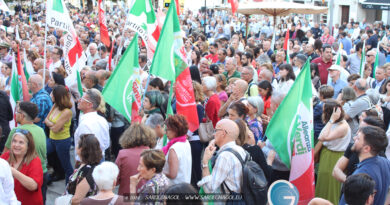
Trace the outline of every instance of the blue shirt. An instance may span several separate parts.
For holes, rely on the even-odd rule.
[[[334,88],[334,93],[333,97],[335,100],[344,87],[348,86],[348,83],[344,81],[339,78],[334,84],[333,80],[327,82],[329,83],[326,83]]]
[[[53,105],[51,98],[47,92],[43,89],[42,89],[37,92],[38,93],[33,94],[33,96],[31,100],[31,102],[36,104],[38,107],[38,113],[37,117],[41,119],[40,120],[38,123],[34,123],[43,129],[45,129],[45,126],[44,121],[51,109]]]
[[[282,63],[278,65],[275,61],[273,64],[272,62],[272,64],[275,74],[278,74],[279,70],[280,72],[279,67]]]
[[[377,192],[374,199],[374,205],[381,205],[385,204],[386,196],[388,189],[390,185],[390,161],[384,157],[376,156],[364,160],[357,165],[357,169],[354,171],[352,175],[358,174],[361,173],[365,173],[369,175],[375,182],[375,189]],[[344,205],[346,204],[345,199],[343,194],[340,201],[339,205]]]
[[[339,40],[339,42],[341,42],[343,46],[343,50],[345,50],[348,56],[349,54],[350,56],[350,51],[352,48],[352,41],[347,37],[344,38]]]

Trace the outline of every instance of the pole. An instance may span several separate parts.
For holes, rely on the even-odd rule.
[[[330,33],[330,35],[334,36],[333,35],[333,19],[334,11],[333,13],[334,4],[334,0],[329,0],[328,5],[329,3],[329,20],[328,25]]]
[[[204,18],[204,26],[203,24],[204,28],[204,33],[206,37],[206,21],[207,17],[206,19],[207,13],[207,9],[206,0],[204,2],[205,7]]]
[[[45,86],[45,78],[46,74],[45,76],[46,70],[46,64],[47,54],[46,56],[47,50],[47,31],[48,29],[47,22],[46,20],[45,27],[45,31],[44,46],[44,62],[43,77],[43,86]]]
[[[245,15],[246,21],[246,28],[245,35],[246,33],[245,38],[245,43],[247,43],[248,33],[249,33],[248,29],[249,19],[249,15]]]

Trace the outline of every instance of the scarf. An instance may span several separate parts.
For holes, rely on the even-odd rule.
[[[186,140],[186,135],[185,135],[178,137],[174,138],[167,143],[167,145],[162,148],[162,152],[163,151],[165,155],[167,154],[171,146],[177,142],[185,142]]]

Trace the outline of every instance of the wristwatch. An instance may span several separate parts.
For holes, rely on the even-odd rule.
[[[208,164],[202,164],[202,168],[208,168]]]

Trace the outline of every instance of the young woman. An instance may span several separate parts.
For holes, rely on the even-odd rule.
[[[293,69],[293,67],[289,64],[281,64],[279,68],[280,70],[278,74],[279,74],[279,82],[276,88],[275,89],[277,92],[286,93],[286,95],[293,84],[295,79],[295,75]]]

